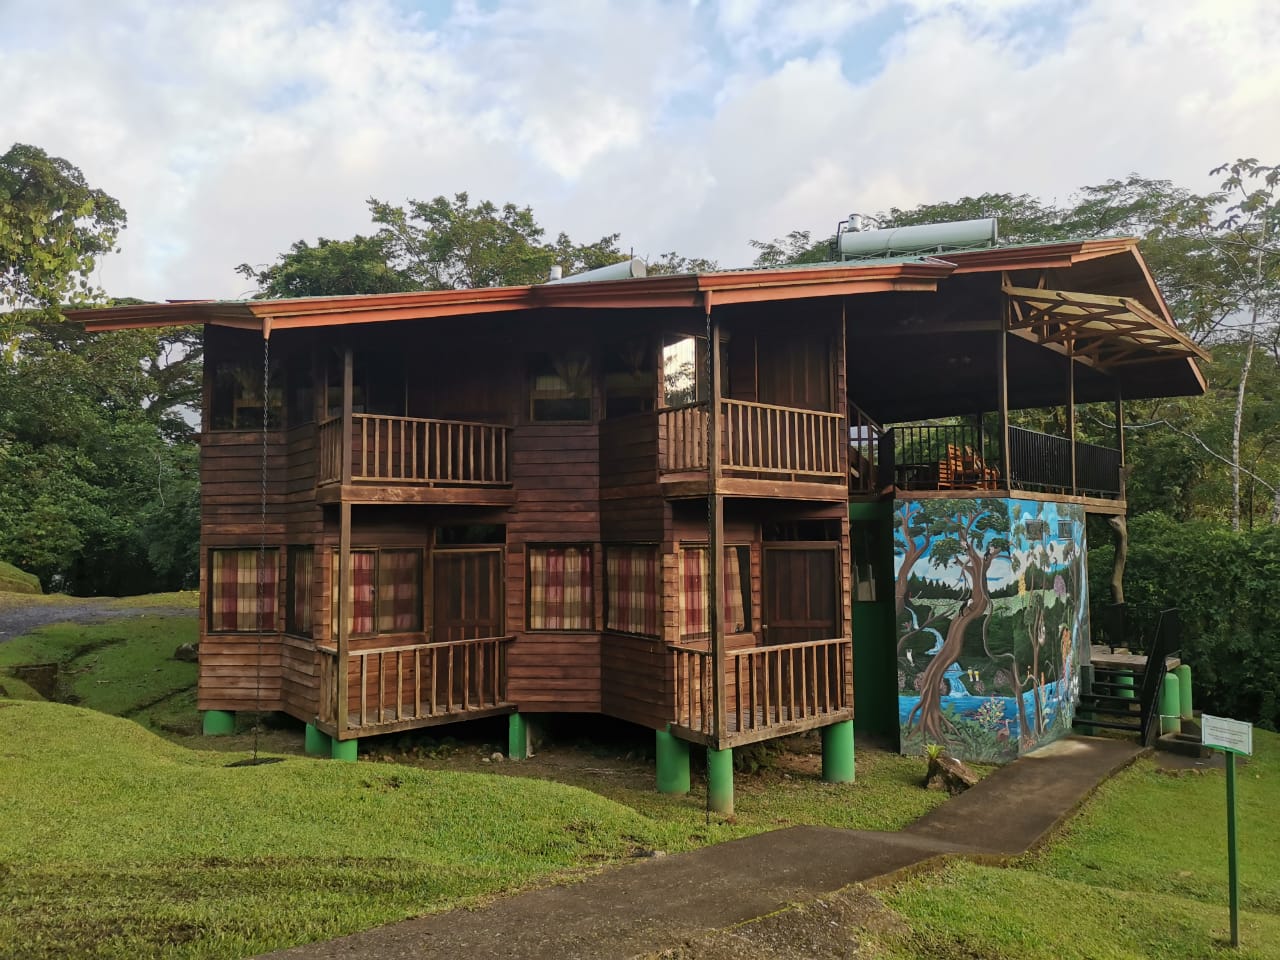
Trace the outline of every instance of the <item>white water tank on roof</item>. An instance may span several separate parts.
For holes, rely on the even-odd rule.
[[[862,231],[845,231],[840,233],[839,248],[842,257],[884,257],[904,254],[938,252],[994,246],[997,240],[997,222],[995,218],[980,219]]]
[[[644,261],[639,258],[633,258],[613,264],[576,274],[548,281],[548,284],[558,284],[638,278],[647,276],[647,269]]]

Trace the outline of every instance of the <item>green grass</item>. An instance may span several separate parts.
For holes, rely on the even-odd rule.
[[[1050,846],[1004,869],[957,862],[938,875],[925,875],[894,888],[885,900],[910,926],[912,933],[886,940],[884,957],[1076,958],[1217,957],[1226,941],[1228,926],[1224,774],[1220,771],[1175,775],[1159,771],[1154,761],[1146,758],[1108,782]],[[1280,839],[1273,827],[1275,803],[1280,794],[1280,736],[1256,730],[1254,759],[1238,773],[1238,809],[1240,836],[1243,957],[1280,957]]]
[[[337,764],[293,758],[268,766],[226,769],[224,754],[192,751],[160,739],[130,722],[62,704],[0,703],[0,808],[6,827],[0,834],[0,957],[119,956],[232,957],[346,933],[631,855],[637,848],[672,847],[680,830],[587,791],[540,781],[497,781],[491,776],[428,771],[397,765]]]
[[[0,560],[0,593],[33,594],[42,594],[42,589],[39,579],[34,575],[26,572],[11,564]]]
[[[145,616],[91,624],[53,624],[0,644],[0,672],[21,664],[57,662],[61,665],[61,682],[64,696],[90,708],[115,715],[132,716],[194,686],[196,679],[196,664],[171,659],[177,645],[196,641],[197,627],[195,618],[183,616]]]

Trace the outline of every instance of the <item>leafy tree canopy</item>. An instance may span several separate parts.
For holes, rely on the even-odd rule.
[[[256,299],[315,296],[338,296],[402,292],[417,289],[418,285],[408,274],[389,265],[383,238],[358,235],[349,240],[331,240],[321,237],[313,247],[304,240],[296,241],[288,252],[280,255],[275,264],[259,268],[243,262],[235,269],[257,286]]]
[[[80,170],[64,159],[49,156],[43,149],[16,143],[0,159],[0,307],[52,306],[67,300],[84,301],[93,293],[88,277],[99,255],[111,250],[126,221],[125,213],[116,200],[100,189],[90,188]]]

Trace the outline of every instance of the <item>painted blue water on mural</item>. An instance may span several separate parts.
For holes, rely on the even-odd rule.
[[[967,695],[945,695],[940,699],[943,711],[951,710],[962,715],[973,716],[979,709],[990,701],[991,697]],[[1045,685],[1041,690],[1042,702],[1044,708],[1046,728],[1053,725],[1061,699],[1058,692],[1059,682],[1055,681]],[[1017,700],[1012,697],[994,698],[1003,704],[1002,719],[1010,722],[1016,731],[1018,713]],[[918,696],[899,695],[899,723],[905,727],[909,714],[919,700]],[[1029,720],[1033,720],[1035,715],[1035,696],[1033,691],[1028,691],[1022,695]]]

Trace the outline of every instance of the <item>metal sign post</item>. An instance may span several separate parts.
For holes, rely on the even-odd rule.
[[[1252,754],[1252,727],[1250,723],[1205,715],[1201,715],[1202,746],[1222,751],[1225,758],[1230,921],[1231,946],[1239,947],[1239,927],[1238,923],[1239,901],[1237,841],[1236,822],[1236,755],[1248,756]]]

